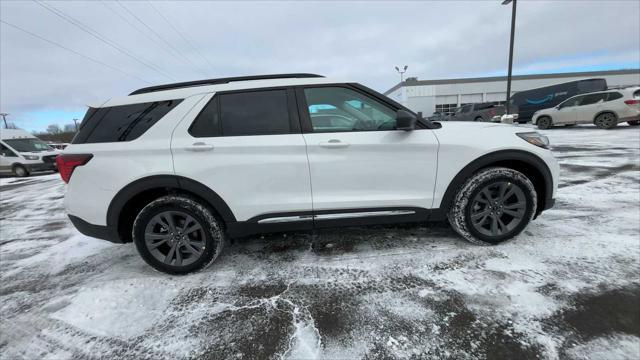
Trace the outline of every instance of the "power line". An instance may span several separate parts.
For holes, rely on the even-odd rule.
[[[121,53],[133,59],[144,66],[172,80],[176,80],[158,67],[143,60],[128,51],[113,41],[105,37],[87,25],[51,5],[37,0],[32,0],[36,3],[53,14],[77,27],[81,30],[104,43],[115,49]]]
[[[120,13],[115,10],[115,9],[111,7],[107,1],[101,0],[101,3],[108,9],[128,24],[135,29],[141,34],[151,41],[155,43],[161,49],[166,53],[172,56],[176,59],[181,62],[182,60],[177,57],[173,52],[168,51],[164,45],[160,43],[154,38],[150,36],[144,31],[139,28],[136,24],[132,22]]]
[[[147,84],[151,84],[150,82],[143,79],[118,68],[88,56],[67,47],[51,40],[45,38],[39,35],[22,28],[16,25],[7,22],[1,19],[0,22],[6,25],[14,28],[30,35],[51,44],[71,52],[86,59],[96,63],[100,64],[113,70],[118,72],[141,81]]]
[[[148,25],[139,17],[134,13],[126,7],[122,3],[121,1],[116,0],[116,3],[121,7],[158,38],[176,53],[180,56],[185,60],[198,71],[203,71],[189,59],[186,57],[177,49],[170,43],[164,39],[161,35]],[[206,76],[206,72],[201,72],[202,75]]]
[[[160,11],[154,6],[152,1],[148,0],[147,1],[149,4],[164,21],[183,39],[195,52],[199,54],[202,59],[212,68],[214,67],[199,49],[180,31],[163,15],[161,11]]]

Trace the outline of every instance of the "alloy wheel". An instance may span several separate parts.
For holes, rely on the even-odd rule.
[[[526,211],[527,201],[524,192],[519,186],[514,183],[506,181],[499,181],[487,185],[479,191],[472,201],[470,219],[471,223],[475,230],[486,236],[500,236],[510,232],[515,228],[523,221]]]
[[[201,257],[204,252],[206,241],[204,229],[198,220],[185,212],[177,211],[165,211],[155,215],[146,226],[144,235],[145,245],[153,257],[162,262],[168,265],[179,266],[185,266],[193,263]]]

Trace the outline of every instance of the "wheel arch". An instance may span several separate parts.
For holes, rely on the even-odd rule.
[[[592,119],[592,123],[595,123],[595,121],[597,118],[599,116],[605,113],[611,113],[616,117],[616,121],[620,119],[619,115],[613,110],[607,109],[606,110],[602,110],[598,112],[594,115]]]
[[[175,193],[188,195],[194,197],[210,207],[226,224],[237,221],[232,211],[223,199],[215,192],[206,186],[196,181],[184,177],[172,175],[157,175],[136,180],[123,188],[114,197],[109,205],[107,213],[107,226],[115,229],[122,242],[131,242],[131,228],[136,215],[144,206],[154,199],[164,195]]]
[[[465,182],[469,178],[482,169],[490,167],[499,166],[513,169],[521,172],[531,180],[538,195],[538,207],[536,212],[536,216],[544,209],[547,201],[552,198],[553,186],[553,179],[550,170],[544,161],[536,155],[522,150],[502,150],[483,155],[468,164],[454,176],[453,180],[449,184],[444,194],[439,209],[431,216],[435,220],[444,220],[456,194],[459,189]]]

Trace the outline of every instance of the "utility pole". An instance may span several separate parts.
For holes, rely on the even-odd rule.
[[[75,125],[76,133],[79,131],[78,123],[78,119],[76,118],[73,119]]]
[[[511,32],[510,37],[509,59],[508,68],[507,83],[506,106],[506,114],[509,114],[510,109],[511,91],[512,70],[513,56],[514,38],[515,30],[516,12],[516,8],[517,0],[504,0],[501,5],[507,5],[512,2]]]
[[[395,67],[396,71],[400,74],[400,82],[403,82],[403,75],[406,71],[408,67],[406,64],[401,71],[398,66]]]
[[[0,113],[0,117],[1,115],[4,121],[5,129],[8,129],[7,121],[6,120],[6,116],[10,114],[8,113]]]

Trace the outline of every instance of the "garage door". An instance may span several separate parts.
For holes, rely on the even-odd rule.
[[[482,96],[481,92],[476,94],[462,94],[461,97],[461,104],[476,103],[481,103],[482,101]]]
[[[505,101],[506,99],[506,92],[496,92],[492,93],[487,93],[486,96],[486,102],[496,102]]]

